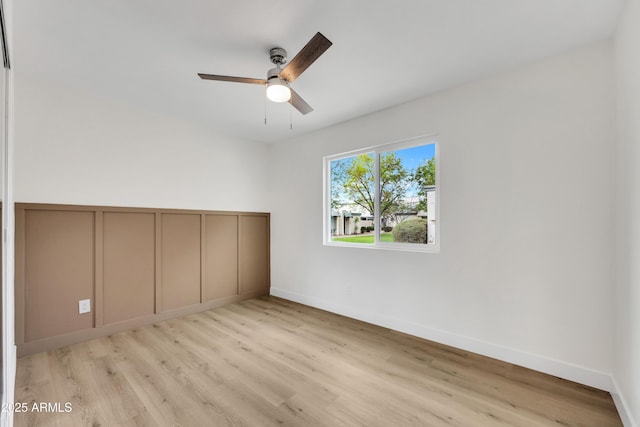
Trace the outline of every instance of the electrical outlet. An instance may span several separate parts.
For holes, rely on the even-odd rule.
[[[91,306],[90,299],[79,300],[79,314],[89,313],[91,310]]]

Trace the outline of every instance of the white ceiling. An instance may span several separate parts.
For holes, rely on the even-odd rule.
[[[226,134],[257,141],[277,141],[373,112],[487,75],[611,36],[624,0],[320,0],[230,0],[21,0],[14,2],[14,26],[13,65],[16,72],[33,75],[142,108],[204,124]],[[291,59],[318,30],[334,43],[292,86],[316,110],[305,117],[285,104],[267,104],[268,125],[264,125],[264,88],[254,85],[199,80],[197,72],[263,78],[271,66],[267,51],[276,45],[286,48]],[[293,130],[288,129],[290,113],[293,120]]]

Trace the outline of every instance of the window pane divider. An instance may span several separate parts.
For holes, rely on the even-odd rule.
[[[380,153],[376,150],[374,153],[374,211],[373,215],[374,231],[374,245],[378,245],[380,242],[380,194]]]

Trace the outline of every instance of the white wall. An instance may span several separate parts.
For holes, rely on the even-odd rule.
[[[618,109],[618,154],[616,187],[618,191],[616,219],[617,231],[617,241],[616,252],[617,266],[616,309],[615,360],[614,377],[617,384],[616,402],[625,406],[630,417],[640,422],[640,227],[638,221],[640,217],[640,83],[638,79],[640,75],[640,1],[630,0],[627,4],[617,31],[615,47],[616,60]],[[638,425],[629,420],[629,425]]]
[[[271,150],[272,224],[272,293],[278,295],[507,360],[609,390],[613,358],[613,151],[615,131],[612,45],[607,41],[390,109],[273,146]],[[440,133],[441,253],[437,254],[331,247],[322,246],[322,156],[433,132]]]
[[[223,137],[208,129],[174,119],[131,108],[48,82],[15,73],[15,202],[61,203],[192,209],[266,211],[266,164],[264,160],[267,150],[265,145]]]

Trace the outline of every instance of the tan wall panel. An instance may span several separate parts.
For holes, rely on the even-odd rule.
[[[267,216],[242,215],[240,218],[240,234],[239,238],[240,246],[239,250],[240,258],[240,292],[241,294],[269,287],[269,220]]]
[[[43,351],[186,314],[269,293],[269,214],[223,211],[196,211],[169,209],[17,203],[15,207],[16,219],[15,287],[16,311],[16,342],[20,356]],[[78,300],[91,299],[91,313],[78,315]]]
[[[205,266],[204,299],[209,300],[238,294],[238,216],[224,215],[205,215]]]
[[[25,309],[25,340],[30,341],[76,331],[93,327],[94,247],[94,212],[52,211],[42,210],[40,211],[26,211],[25,216],[25,295],[27,303]],[[92,300],[92,313],[78,314],[78,301],[87,298]]]
[[[136,318],[154,313],[155,283],[155,213],[126,213],[106,212],[103,219],[104,225],[104,245],[103,318],[105,324]]]
[[[201,216],[192,214],[162,214],[161,218],[162,226],[161,246],[162,272],[162,311],[200,303],[201,251]]]

